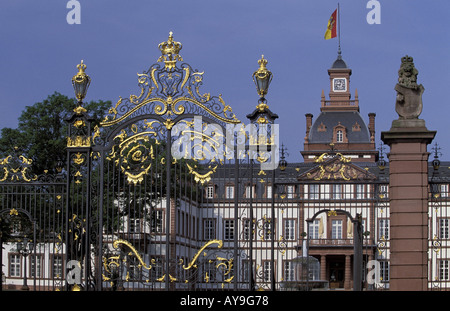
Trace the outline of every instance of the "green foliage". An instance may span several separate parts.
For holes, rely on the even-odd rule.
[[[46,170],[54,173],[57,166],[58,162],[65,163],[66,157],[66,148],[67,126],[65,119],[70,116],[78,101],[56,92],[42,101],[26,107],[19,118],[18,129],[4,128],[1,131],[0,144],[0,155],[4,157],[10,154],[13,149],[17,147],[20,153],[33,160],[32,167],[33,173],[40,175]],[[92,101],[83,105],[94,119],[92,127],[99,123],[105,112],[111,105],[111,101],[100,101],[96,102]]]

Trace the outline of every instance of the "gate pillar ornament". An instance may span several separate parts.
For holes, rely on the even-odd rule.
[[[92,152],[91,126],[93,119],[87,114],[87,110],[82,106],[91,80],[89,76],[85,73],[86,66],[82,61],[77,67],[79,72],[71,78],[77,100],[77,106],[75,107],[71,116],[65,120],[68,125],[67,148],[67,192],[65,228],[65,243],[67,255],[66,262],[77,262],[84,274],[81,281],[84,285],[67,280],[66,290],[80,289],[89,290],[94,283],[91,279],[91,265],[89,253],[91,249],[92,240],[91,223],[91,204],[90,200],[91,178],[91,150]],[[72,266],[66,265],[67,272],[63,275],[68,275]]]
[[[397,95],[395,107],[400,119],[393,121],[390,131],[381,132],[381,140],[390,147],[389,159],[390,191],[389,198],[390,210],[390,289],[396,291],[422,291],[427,289],[428,258],[427,254],[428,246],[428,156],[427,145],[431,143],[437,131],[429,131],[425,125],[425,121],[418,118],[422,110],[422,94],[424,90],[423,86],[417,84],[417,70],[414,66],[412,57],[406,56],[402,58],[401,67],[399,71],[399,82],[396,86]]]

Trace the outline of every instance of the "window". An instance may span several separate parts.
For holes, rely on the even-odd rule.
[[[318,219],[316,219],[310,223],[309,224],[309,238],[312,239],[319,239],[319,232],[320,220]]]
[[[271,266],[271,262],[269,261],[264,261],[263,264],[263,276],[264,282],[270,282],[271,280],[271,270],[272,272]]]
[[[293,219],[288,219],[284,220],[284,238],[287,240],[294,240],[295,238],[295,220]]]
[[[233,240],[234,238],[234,220],[231,220],[227,219],[229,220],[224,220],[224,239],[227,240]]]
[[[9,267],[10,276],[13,277],[20,277],[21,275],[21,266],[20,255],[16,254],[11,254],[9,257],[10,266]]]
[[[378,226],[379,224],[379,232],[378,236],[380,239],[384,239],[388,240],[389,238],[389,219],[379,219]]]
[[[383,199],[384,198],[388,198],[389,194],[389,186],[387,185],[380,185],[380,190],[379,197]]]
[[[284,280],[287,281],[295,281],[295,276],[294,263],[291,261],[285,261],[284,264]]]
[[[449,260],[439,260],[439,280],[449,280]]]
[[[338,184],[333,184],[333,199],[342,199],[342,185]]]
[[[443,218],[439,219],[439,238],[442,239],[448,239],[449,237],[449,219],[447,218]]]
[[[61,256],[54,256],[52,262],[52,277],[55,278],[62,277],[63,275],[63,267],[62,265],[63,261]]]
[[[252,268],[249,260],[243,260],[242,263],[242,281],[244,282],[248,282],[250,279],[250,269]]]
[[[226,186],[225,189],[225,195],[226,199],[233,199],[234,197],[234,186]]]
[[[294,196],[294,186],[292,185],[288,185],[287,188],[287,198],[292,199]]]
[[[440,187],[440,196],[445,198],[448,197],[449,191],[449,185],[447,184],[441,184]]]
[[[250,240],[252,228],[251,227],[251,223],[250,219],[244,219],[243,224],[243,236],[244,240]]]
[[[332,220],[332,224],[331,222],[332,227],[331,230],[332,230],[331,234],[331,238],[334,239],[342,239],[343,225],[343,221],[340,219],[339,219]]]
[[[266,219],[264,222],[263,226],[264,234],[264,239],[267,240],[271,240],[272,236],[272,223],[270,219]]]
[[[207,186],[206,191],[206,198],[210,199],[214,198],[214,186]]]
[[[37,256],[32,255],[34,256],[30,256],[30,271],[31,277],[35,277],[39,278],[43,276],[42,273],[42,266],[41,264],[43,259],[41,255],[35,255]]]
[[[365,198],[365,185],[361,184],[357,184],[356,187],[356,197],[357,199],[361,199]]]
[[[134,218],[136,219],[130,219],[129,224],[129,232],[132,233],[139,233],[140,231],[140,219]]]
[[[153,267],[149,270],[150,272],[150,276],[152,279],[156,279],[160,278],[164,275],[163,262],[161,258],[157,257],[152,261],[152,262],[151,266]]]
[[[152,217],[151,221],[152,227],[152,232],[155,233],[162,233],[163,231],[163,211],[161,210],[154,210],[152,213]]]
[[[387,261],[380,261],[380,279],[384,282],[388,282],[389,280],[389,262]]]
[[[216,279],[216,272],[215,263],[213,262],[208,262],[210,261],[206,262],[204,267],[205,271],[204,276],[204,281],[207,282],[215,281]]]
[[[141,265],[139,261],[136,257],[132,256],[128,261],[128,268],[127,272],[129,272],[132,279],[133,278],[135,280],[140,280],[142,277],[141,269]]]
[[[309,199],[319,199],[319,185],[315,184],[307,186],[309,187]]]
[[[245,191],[245,197],[248,198],[252,197],[253,199],[255,196],[255,187],[253,186],[246,186]]]
[[[272,185],[267,185],[266,192],[267,198],[272,198]]]
[[[210,240],[215,239],[215,220],[213,219],[205,219],[204,222],[204,230],[203,234],[204,240]]]
[[[343,132],[342,130],[338,130],[336,133],[336,140],[338,143],[343,142]]]

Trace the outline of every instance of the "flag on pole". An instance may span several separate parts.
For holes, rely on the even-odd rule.
[[[332,39],[330,38],[335,38],[337,35],[337,8],[332,14],[328,22],[327,29],[324,36],[325,40]]]

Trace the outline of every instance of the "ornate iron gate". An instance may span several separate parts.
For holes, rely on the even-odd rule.
[[[61,167],[57,168],[56,174],[46,172],[42,175],[38,176],[31,173],[31,166],[32,160],[21,154],[16,147],[12,153],[0,161],[0,245],[2,266],[8,269],[2,269],[2,288],[3,286],[3,278],[10,277],[11,281],[6,285],[6,289],[19,287],[26,290],[31,288],[35,290],[61,290],[65,282],[63,264],[66,250],[64,246],[64,223],[67,218],[64,206],[66,201],[65,182]],[[3,249],[7,255],[7,258],[3,258]]]
[[[81,107],[75,114],[71,122],[74,134],[70,140],[82,142],[68,147],[70,167],[68,189],[85,187],[85,195],[80,197],[81,202],[71,201],[72,206],[83,205],[84,198],[90,198],[85,202],[86,222],[90,230],[85,232],[87,244],[85,252],[77,254],[77,261],[85,260],[86,285],[98,289],[189,289],[238,288],[236,275],[239,266],[236,261],[237,246],[230,247],[228,242],[216,237],[216,231],[219,227],[215,213],[215,205],[210,205],[219,199],[218,191],[208,185],[212,175],[234,158],[233,150],[228,150],[226,138],[240,122],[221,98],[208,94],[199,94],[204,74],[193,69],[187,64],[179,64],[182,59],[179,53],[182,45],[170,35],[168,41],[159,45],[162,55],[159,60],[164,64],[155,64],[142,74],[138,74],[140,94],[122,98],[109,111],[99,126],[90,131],[88,119]],[[236,216],[231,209],[225,216],[225,235],[227,239],[233,238]],[[84,136],[79,134],[81,127],[76,124],[85,124]],[[72,241],[68,235],[67,245],[80,243]],[[82,165],[85,170],[92,174],[83,174]]]

